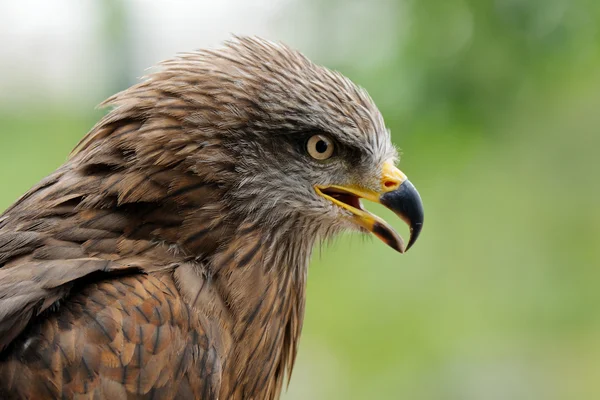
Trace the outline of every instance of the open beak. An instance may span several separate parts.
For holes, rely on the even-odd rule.
[[[324,186],[315,186],[316,192],[321,196],[351,213],[353,221],[374,234],[384,242],[396,250],[402,253],[410,248],[416,241],[422,229],[424,217],[423,206],[420,196],[416,189],[403,173],[391,162],[387,162],[383,165],[380,191],[376,191],[355,186],[340,186],[336,185]],[[410,226],[410,239],[405,248],[402,238],[391,226],[382,219],[362,208],[361,198],[382,204],[391,210]]]

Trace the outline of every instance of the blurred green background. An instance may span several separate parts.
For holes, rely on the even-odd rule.
[[[241,10],[257,16],[256,24],[235,29],[236,1],[229,0],[217,17],[229,21],[210,36],[210,46],[228,37],[227,32],[256,33],[290,43],[320,63],[339,70],[367,89],[378,104],[403,154],[401,167],[422,193],[427,220],[420,240],[411,252],[401,256],[375,239],[347,236],[316,252],[309,275],[307,312],[298,360],[286,399],[447,399],[451,400],[600,399],[600,257],[596,246],[600,238],[600,132],[600,2],[593,0],[438,0],[364,2],[332,0],[258,2]],[[210,18],[210,11],[192,7],[190,2],[158,3],[154,17],[142,13],[145,2],[101,1],[91,33],[98,44],[102,79],[86,76],[57,95],[43,93],[43,62],[33,66],[36,73],[25,79],[18,66],[10,73],[0,67],[0,183],[0,209],[4,209],[36,182],[63,163],[71,149],[103,113],[92,108],[106,96],[133,83],[147,65],[138,64],[204,45],[194,38],[195,17]],[[147,48],[152,41],[142,33],[152,32],[170,42],[165,48]],[[69,66],[77,72],[92,68],[86,58],[70,57]],[[15,28],[2,42],[37,40]],[[389,212],[367,206],[390,221],[397,220]],[[12,54],[0,51],[5,67]],[[178,13],[189,15],[175,27]],[[14,0],[3,5],[5,11],[18,4]],[[56,46],[54,57],[60,57],[64,47]],[[45,43],[52,54],[53,36]],[[18,28],[27,23],[26,19],[12,23]],[[55,18],[51,11],[43,19]]]

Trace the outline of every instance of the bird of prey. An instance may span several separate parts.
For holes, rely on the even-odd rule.
[[[256,38],[236,37],[217,49],[186,53],[166,61],[139,83],[110,98],[103,104],[113,108],[79,143],[65,164],[31,189],[0,216],[0,399],[278,399],[285,377],[291,374],[303,321],[308,262],[314,244],[347,229],[370,232],[401,253],[415,242],[423,223],[422,203],[415,188],[395,165],[399,159],[381,114],[365,91],[340,74],[317,65],[285,45]],[[412,230],[407,246],[387,222],[363,209],[361,199],[382,203],[406,221]]]

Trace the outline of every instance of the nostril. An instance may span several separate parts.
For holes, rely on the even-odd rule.
[[[386,182],[385,180],[384,186],[388,188],[391,188],[397,186],[397,182],[389,180],[387,180]]]

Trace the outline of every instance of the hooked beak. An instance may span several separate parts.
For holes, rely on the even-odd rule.
[[[419,193],[413,185],[401,171],[388,161],[383,164],[380,190],[376,191],[355,186],[340,186],[336,185],[324,186],[315,185],[315,191],[321,196],[338,206],[350,212],[352,220],[360,226],[371,232],[388,245],[401,253],[409,249],[416,241],[422,229],[424,217],[423,206]],[[410,226],[410,239],[405,248],[402,238],[387,222],[362,208],[361,198],[382,204],[393,212]]]

